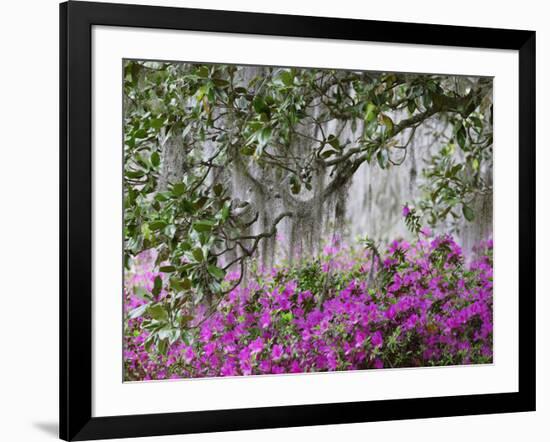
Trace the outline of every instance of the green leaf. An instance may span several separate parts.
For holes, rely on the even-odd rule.
[[[321,157],[324,159],[328,158],[333,155],[338,153],[338,151],[331,149],[327,150],[326,149],[323,153],[322,151]]]
[[[135,160],[143,169],[148,170],[149,170],[150,166],[149,162],[140,154],[136,154],[135,159]]]
[[[192,213],[194,210],[193,204],[188,200],[186,199],[182,199],[184,200],[180,200],[181,205],[183,210],[188,213]]]
[[[230,206],[226,203],[223,207],[220,213],[220,216],[221,220],[225,222],[228,218],[230,214]]]
[[[161,354],[165,356],[167,353],[168,345],[168,341],[167,339],[163,339],[159,341],[158,345],[158,349]]]
[[[214,193],[216,196],[220,196],[221,195],[223,191],[223,187],[222,184],[218,183],[213,188]]]
[[[144,129],[139,129],[134,133],[134,137],[137,138],[143,139],[147,138],[147,131]]]
[[[165,119],[161,118],[153,118],[150,123],[151,127],[152,127],[155,129],[160,129],[165,123]]]
[[[281,314],[281,319],[285,322],[289,323],[292,321],[293,317],[293,313],[289,311]]]
[[[199,77],[206,78],[209,76],[209,72],[207,66],[202,66],[197,70],[197,74]]]
[[[160,276],[156,276],[154,282],[154,286],[152,292],[155,296],[158,296],[160,293],[162,289],[162,279]]]
[[[175,278],[170,278],[170,286],[175,290],[179,292],[180,292],[184,290],[189,290],[191,287],[191,280],[188,278],[179,279]]]
[[[191,333],[188,331],[182,331],[181,334],[181,338],[183,342],[187,345],[190,345],[191,341]]]
[[[125,174],[128,178],[133,179],[137,179],[142,177],[146,174],[145,173],[144,171],[126,171]]]
[[[167,265],[169,266],[164,266],[160,267],[159,271],[165,273],[170,273],[176,271],[176,267],[175,267],[171,265]]]
[[[388,135],[392,134],[393,130],[394,124],[391,118],[388,116],[384,114],[379,114],[379,122],[385,126],[385,134]]]
[[[457,142],[463,150],[466,144],[466,132],[463,126],[461,124],[458,130],[457,129],[456,138]]]
[[[366,107],[365,112],[364,119],[366,122],[370,122],[374,120],[376,116],[376,109],[377,111],[376,105],[375,105],[371,102],[369,102]]]
[[[278,80],[285,86],[289,87],[293,85],[294,78],[293,74],[289,71],[285,71],[287,70],[281,72],[278,76],[277,80]]]
[[[209,265],[207,268],[208,272],[215,278],[219,280],[223,279],[225,275],[225,271],[220,268],[214,265]]]
[[[480,119],[476,116],[470,116],[469,118],[472,123],[478,128],[481,129],[483,125]]]
[[[451,178],[455,176],[462,168],[462,164],[456,164],[456,165],[449,169],[446,175],[447,178]]]
[[[340,143],[338,138],[331,134],[327,139],[327,141],[332,147],[336,149],[340,149]]]
[[[254,99],[253,103],[253,107],[257,114],[265,113],[269,113],[269,106],[267,105],[262,97],[256,96]]]
[[[245,155],[246,156],[250,156],[254,154],[255,150],[256,149],[252,146],[246,146],[240,149],[241,154]]]
[[[150,239],[151,235],[151,230],[148,224],[146,223],[145,223],[141,225],[141,230],[142,234],[145,239]]]
[[[193,203],[195,204],[193,205],[196,210],[200,209],[210,200],[206,197],[205,196],[201,197]]]
[[[181,250],[188,251],[192,249],[192,247],[190,243],[186,241],[184,241],[180,243]]]
[[[192,252],[193,256],[197,262],[201,262],[204,260],[204,256],[203,252],[201,248],[195,248]]]
[[[216,223],[208,220],[202,220],[200,221],[196,221],[193,225],[194,230],[198,232],[210,232],[215,224]]]
[[[148,307],[148,304],[144,304],[134,309],[129,312],[128,317],[130,319],[134,319],[140,317],[144,314]]]
[[[160,192],[155,195],[155,200],[162,202],[168,201],[170,198],[170,193],[166,192]]]
[[[258,141],[260,145],[264,146],[269,142],[271,138],[272,132],[271,128],[267,127],[265,127],[259,132],[258,137]]]
[[[169,281],[170,287],[173,291],[179,291],[183,290],[182,284],[180,280],[179,279],[175,277],[171,277]]]
[[[151,350],[151,348],[154,342],[154,338],[151,334],[146,340],[144,344],[144,347],[147,352],[150,352]]]
[[[229,85],[229,81],[222,79],[212,79],[213,83],[218,87],[219,87],[223,88],[228,86]]]
[[[474,220],[475,216],[474,212],[470,207],[465,204],[463,204],[462,211],[465,218],[470,222],[471,222]]]
[[[184,193],[186,189],[186,187],[184,183],[177,183],[173,185],[172,190],[172,194],[177,197],[181,196]]]
[[[290,186],[292,194],[297,194],[299,193],[301,189],[301,185],[296,176],[293,175],[290,180],[290,181],[291,186]]]
[[[166,322],[168,321],[168,314],[161,304],[156,304],[154,305],[149,307],[147,313],[154,319],[159,321]]]
[[[154,231],[160,230],[166,227],[167,225],[168,224],[164,221],[160,220],[156,221],[154,221],[149,224],[150,229],[151,229]]]
[[[150,157],[151,163],[154,167],[158,167],[160,164],[160,156],[158,152],[153,152]]]

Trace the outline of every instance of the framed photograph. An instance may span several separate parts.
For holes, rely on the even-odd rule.
[[[61,261],[60,266],[60,438],[81,440],[527,411],[535,410],[535,32],[527,31],[67,1],[60,6]]]

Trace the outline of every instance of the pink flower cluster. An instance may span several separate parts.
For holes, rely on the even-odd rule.
[[[403,241],[394,241],[376,262],[375,272],[370,272],[371,254],[348,254],[349,248],[326,250],[325,260],[345,259],[347,253],[350,261],[347,266],[331,266],[331,273],[322,272],[320,263],[318,277],[323,279],[323,290],[313,292],[307,287],[308,283],[291,269],[277,268],[272,271],[273,277],[261,278],[235,288],[210,316],[203,310],[195,320],[198,325],[190,342],[175,342],[164,357],[153,348],[144,348],[147,332],[140,327],[143,318],[128,319],[125,336],[125,380],[229,376],[385,368],[488,363],[492,361],[492,290],[492,240],[478,246],[468,265],[460,247],[450,236],[441,236],[432,240],[420,239],[413,245]],[[132,307],[140,304],[127,295]],[[148,273],[148,284],[154,274]]]

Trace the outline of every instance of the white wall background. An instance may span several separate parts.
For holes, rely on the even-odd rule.
[[[31,441],[54,440],[57,436],[58,376],[58,56],[58,0],[27,0],[1,3],[0,46],[0,125],[1,129],[0,212],[0,439],[8,441]],[[462,0],[444,4],[437,0],[396,0],[386,3],[351,0],[280,0],[262,3],[256,0],[183,0],[145,1],[133,0],[138,3],[220,9],[465,25],[533,29],[537,31],[537,126],[538,161],[537,172],[537,237],[538,375],[538,412],[531,413],[376,423],[153,438],[146,440],[219,441],[339,440],[430,441],[497,440],[543,440],[548,437],[550,412],[550,355],[548,340],[550,326],[544,314],[550,308],[544,276],[550,260],[545,252],[549,242],[549,231],[544,224],[550,216],[550,210],[546,204],[550,179],[545,167],[550,163],[550,155],[541,130],[550,118],[550,110],[541,104],[550,98],[550,30],[548,23],[549,11],[544,2],[537,0],[486,2]]]

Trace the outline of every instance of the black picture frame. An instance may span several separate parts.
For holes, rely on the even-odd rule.
[[[535,411],[535,31],[530,31],[296,16],[71,1],[60,5],[60,435],[64,440],[82,440],[329,424],[527,411]],[[92,138],[91,31],[93,25],[168,29],[349,40],[514,50],[519,52],[519,287],[519,392],[374,401],[139,415],[92,417]]]

